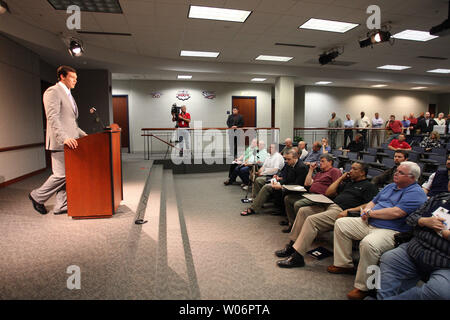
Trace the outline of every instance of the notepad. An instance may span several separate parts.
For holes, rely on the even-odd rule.
[[[307,191],[303,186],[299,185],[283,185],[283,188],[290,191],[302,192],[306,192]]]
[[[304,197],[311,201],[318,203],[330,204],[334,203],[332,200],[325,196],[321,194],[306,194],[302,196]]]
[[[450,228],[450,217],[449,210],[446,209],[442,207],[437,208],[432,214],[433,216],[438,217],[445,219],[444,224],[444,230],[449,230]]]

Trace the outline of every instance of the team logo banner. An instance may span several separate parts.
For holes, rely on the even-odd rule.
[[[213,99],[217,96],[216,95],[215,91],[202,91],[203,96],[208,99]]]
[[[187,100],[191,97],[190,93],[186,90],[181,90],[177,92],[176,97],[178,99],[183,101]]]
[[[149,94],[153,97],[151,98],[159,98],[164,94],[160,92],[153,92]]]

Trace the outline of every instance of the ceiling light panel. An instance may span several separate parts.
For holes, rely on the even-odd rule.
[[[420,41],[425,42],[423,41],[428,41],[433,39],[438,38],[438,36],[434,36],[429,34],[429,32],[413,30],[405,30],[401,32],[394,35],[393,34],[393,38],[405,40]]]
[[[268,79],[264,78],[254,78],[252,79],[251,80],[251,81],[258,82],[262,82]]]
[[[291,60],[294,57],[276,56],[264,55],[260,55],[254,60],[271,61],[286,62]]]
[[[216,58],[221,53],[217,52],[213,52],[195,51],[191,51],[183,50],[180,52],[180,56],[193,57],[205,57]]]
[[[382,66],[376,68],[378,69],[393,70],[399,71],[411,68],[410,66],[391,65],[386,65]]]
[[[317,85],[323,85],[330,84],[333,82],[327,81],[321,81],[314,83]]]
[[[437,73],[448,74],[450,73],[450,69],[436,69],[432,70],[428,70],[427,72],[432,73]]]
[[[77,5],[81,11],[89,12],[106,13],[123,13],[120,5],[119,0],[46,0],[51,4],[55,10],[62,10],[66,11],[69,6],[73,5]]]
[[[221,8],[210,7],[202,6],[197,6],[191,5],[189,11],[188,17],[191,18],[204,19],[224,21],[237,22],[244,23],[252,11],[241,10]]]
[[[180,79],[191,79],[192,77],[192,75],[178,75],[177,78]]]
[[[413,87],[410,89],[414,90],[419,90],[428,88],[426,87],[422,87],[418,86],[420,87]]]
[[[299,26],[299,29],[306,29],[324,31],[343,33],[344,33],[358,26],[358,24],[343,22],[328,20],[319,19],[311,18],[311,19],[304,23],[303,25]]]
[[[385,87],[388,85],[384,84],[378,84],[376,85],[371,85],[371,87],[378,88]]]

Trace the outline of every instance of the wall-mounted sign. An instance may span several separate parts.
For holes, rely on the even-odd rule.
[[[151,94],[152,98],[159,98],[164,94],[160,92],[151,92],[153,93],[149,93]]]
[[[177,92],[176,97],[178,99],[183,101],[187,100],[191,97],[189,92],[186,90],[181,90]]]
[[[202,91],[203,96],[208,99],[213,99],[217,96],[216,95],[215,91]]]

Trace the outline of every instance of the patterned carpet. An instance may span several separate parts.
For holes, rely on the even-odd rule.
[[[346,299],[346,293],[353,288],[353,276],[328,274],[325,267],[333,262],[331,257],[322,261],[306,258],[307,267],[286,270],[277,267],[274,251],[283,247],[288,241],[278,224],[280,217],[264,214],[242,217],[238,214],[246,207],[239,201],[245,194],[238,186],[223,186],[226,173],[173,175],[171,171],[165,170],[139,158],[128,155],[124,157],[124,199],[117,214],[109,219],[73,220],[66,215],[40,215],[33,210],[27,194],[48,178],[49,171],[0,190],[0,299],[220,299],[255,300]],[[71,275],[66,272],[70,265],[79,266],[81,271],[81,290],[69,290],[66,283]],[[137,225],[133,222],[139,217],[149,221],[145,224]],[[55,202],[52,198],[46,205],[50,210]]]

